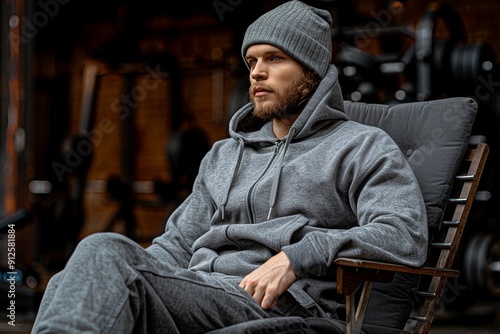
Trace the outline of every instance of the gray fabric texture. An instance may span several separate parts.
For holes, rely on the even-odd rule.
[[[312,318],[290,317],[284,318],[260,319],[238,324],[208,332],[207,334],[291,334],[316,334],[320,333],[341,334],[346,334],[346,327],[344,322],[334,319]]]
[[[285,318],[270,318],[254,320],[245,323],[241,323],[220,329],[208,332],[207,334],[327,334],[347,334],[346,322],[337,319],[315,318],[287,317]],[[409,334],[407,331],[391,328],[387,326],[365,325],[361,330],[361,334]],[[383,317],[384,314],[379,315]]]
[[[244,60],[247,49],[254,44],[271,44],[281,49],[291,56],[304,66],[318,73],[321,78],[325,75],[331,62],[332,56],[332,18],[328,11],[312,7],[299,1],[289,1],[264,14],[247,28],[243,41],[241,51]],[[288,20],[283,20],[284,16]]]

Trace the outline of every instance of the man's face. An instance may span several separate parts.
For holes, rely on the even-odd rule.
[[[310,89],[306,89],[303,84],[304,72],[302,65],[289,56],[282,50],[274,46],[266,44],[257,44],[249,47],[247,51],[245,59],[250,67],[250,87],[249,91],[250,99],[254,105],[254,115],[260,118],[267,120],[275,118],[285,118],[289,115],[297,112],[295,107],[310,93]]]

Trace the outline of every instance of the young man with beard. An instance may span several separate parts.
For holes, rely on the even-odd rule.
[[[33,331],[37,333],[201,333],[256,319],[287,316],[342,318],[342,305],[334,292],[334,279],[329,270],[336,256],[351,256],[417,266],[424,262],[427,244],[426,212],[417,181],[396,144],[381,130],[350,121],[343,111],[343,103],[335,66],[331,65],[331,16],[327,11],[315,8],[298,1],[290,1],[261,16],[247,29],[242,46],[242,55],[250,71],[250,102],[235,113],[230,122],[230,137],[215,143],[203,160],[191,194],[167,220],[165,232],[146,249],[120,235],[109,233],[94,234],[82,240],[64,270],[53,277],[46,291]]]

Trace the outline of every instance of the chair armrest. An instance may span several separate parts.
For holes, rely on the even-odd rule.
[[[383,262],[353,258],[337,258],[334,262],[337,268],[337,291],[339,294],[346,295],[352,294],[358,287],[361,282],[365,281],[380,282],[387,283],[391,282],[395,273],[400,273],[420,275],[448,277],[458,277],[460,273],[458,270],[446,269],[431,267],[413,267]]]

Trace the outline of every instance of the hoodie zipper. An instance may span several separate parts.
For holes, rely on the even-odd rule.
[[[251,196],[257,183],[259,182],[269,169],[279,152],[280,147],[282,143],[281,139],[274,142],[274,151],[272,156],[265,168],[261,174],[250,188],[248,192],[247,199],[247,212],[249,219],[249,220],[253,225],[254,221],[254,216],[252,212],[251,200]]]

